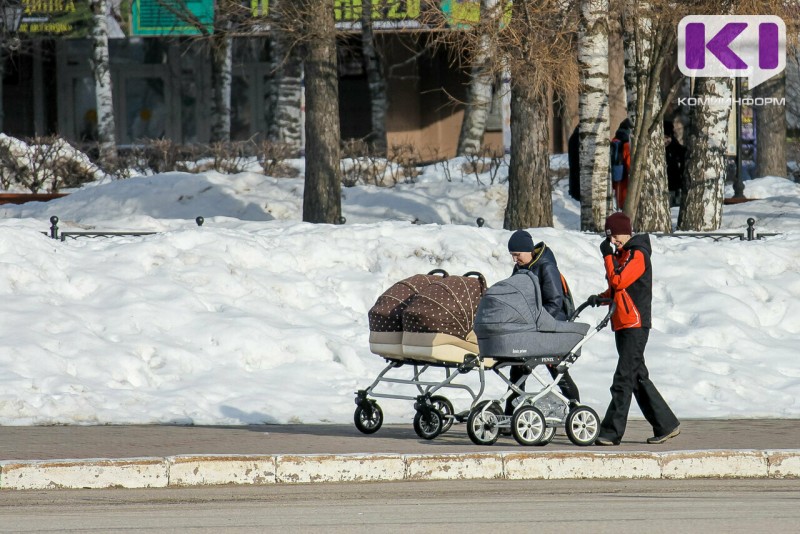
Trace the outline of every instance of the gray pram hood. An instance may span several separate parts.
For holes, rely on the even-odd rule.
[[[590,327],[586,324],[555,320],[543,307],[539,279],[529,270],[519,270],[510,277],[495,284],[486,291],[479,304],[474,324],[474,330],[477,337],[481,355],[487,357],[526,358],[537,356],[564,356],[586,335]]]

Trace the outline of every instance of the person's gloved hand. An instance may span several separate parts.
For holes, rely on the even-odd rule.
[[[599,247],[601,252],[604,257],[613,254],[613,249],[610,240],[607,238],[601,242],[600,247]]]
[[[595,307],[599,306],[600,295],[592,295],[588,297],[587,301],[590,306]]]

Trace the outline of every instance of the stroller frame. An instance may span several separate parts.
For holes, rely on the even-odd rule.
[[[610,304],[607,314],[595,327],[590,329],[566,355],[523,358],[508,358],[493,356],[497,363],[492,369],[509,387],[499,399],[481,401],[472,410],[467,421],[468,434],[473,443],[480,445],[493,445],[502,431],[510,432],[521,445],[546,445],[553,439],[558,425],[564,424],[567,435],[574,444],[584,447],[593,444],[599,433],[600,420],[596,412],[588,406],[570,401],[556,387],[567,370],[578,360],[581,347],[607,325],[616,307],[609,299],[603,299],[599,303]],[[542,365],[555,365],[559,374],[548,382],[533,370]],[[502,373],[502,369],[523,366],[531,370],[515,382]],[[522,389],[531,375],[544,387],[536,392],[529,392]],[[505,415],[504,407],[507,400],[516,393],[517,403],[512,415]],[[588,301],[577,308],[568,321],[574,321],[584,309],[590,305]],[[546,404],[547,399],[554,399]]]
[[[359,431],[366,434],[377,432],[383,423],[383,413],[375,398],[384,398],[414,401],[415,415],[413,425],[418,436],[424,439],[432,439],[450,429],[454,422],[465,422],[485,389],[485,364],[483,358],[471,353],[465,353],[463,362],[436,361],[386,358],[387,364],[368,388],[356,391],[354,422]],[[450,399],[435,393],[448,388],[466,391],[472,399],[470,409],[456,413]],[[402,384],[414,387],[417,391],[417,395],[408,395],[375,391],[384,384]],[[454,382],[456,378],[477,368],[479,378],[479,387],[476,392],[470,385]],[[406,366],[414,367],[411,378],[399,378],[387,376],[391,371]],[[422,375],[435,368],[444,369],[444,380],[439,381],[423,379]]]

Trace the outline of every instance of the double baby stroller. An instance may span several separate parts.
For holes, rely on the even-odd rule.
[[[449,429],[455,421],[464,422],[469,414],[469,409],[456,412],[451,401],[441,393],[446,390],[458,389],[467,393],[472,400],[471,408],[484,391],[484,362],[476,356],[478,347],[473,325],[479,300],[486,289],[485,278],[478,272],[469,272],[461,276],[451,276],[445,271],[438,269],[423,275],[416,275],[394,284],[380,296],[369,312],[370,334],[370,350],[386,360],[387,364],[370,386],[356,392],[355,426],[362,432],[368,434],[376,432],[383,423],[383,412],[375,398],[388,398],[414,401],[415,415],[413,425],[417,434],[424,439],[432,439]],[[478,370],[479,382],[477,389],[459,378],[474,370]],[[389,392],[385,386],[391,384],[409,385],[410,393],[397,392],[402,386]]]
[[[361,431],[369,434],[378,430],[383,420],[382,411],[373,397],[415,400],[414,429],[420,437],[431,439],[448,430],[454,422],[467,422],[467,433],[474,443],[484,445],[494,444],[503,430],[510,430],[518,442],[525,445],[545,445],[551,441],[559,424],[565,424],[569,439],[579,445],[591,445],[596,438],[600,427],[597,415],[590,407],[570,403],[556,387],[564,371],[577,360],[583,344],[606,325],[613,310],[592,330],[588,324],[557,321],[542,307],[539,283],[534,274],[524,270],[487,289],[482,275],[472,272],[460,277],[449,277],[439,270],[400,281],[383,294],[370,311],[370,348],[388,361],[387,366],[369,387],[356,393],[355,425]],[[510,389],[499,399],[483,400],[486,370],[492,370]],[[468,392],[472,400],[469,410],[456,413],[451,402],[438,392],[446,388],[458,388]],[[415,396],[376,392],[378,386],[385,383],[407,384],[417,388]],[[477,371],[480,385],[478,391],[454,380],[457,376]],[[560,373],[550,381],[545,381],[534,370],[544,365],[556,366]],[[503,373],[515,366],[524,366],[530,372],[514,383]],[[445,368],[445,378],[439,381],[423,380],[422,375],[432,368]],[[388,373],[404,366],[413,366],[412,378],[389,378]],[[514,415],[505,415],[501,407],[512,394],[518,395]],[[522,388],[531,375],[543,386],[538,392],[524,392]],[[572,320],[586,307],[586,302],[576,310]]]

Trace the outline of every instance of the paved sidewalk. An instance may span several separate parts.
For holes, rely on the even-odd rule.
[[[174,426],[168,425],[96,426],[0,427],[0,489],[32,489],[190,486],[194,485],[388,481],[395,480],[621,478],[637,479],[746,477],[759,478],[800,478],[800,420],[773,419],[769,420],[683,420],[681,435],[659,446],[645,443],[651,432],[645,421],[632,420],[622,445],[615,447],[575,447],[560,430],[549,446],[524,448],[506,436],[490,447],[471,444],[463,423],[431,441],[418,438],[410,425],[388,425],[372,435],[363,435],[353,425]]]
[[[645,440],[653,434],[644,420],[631,420],[622,445],[615,447],[579,447],[572,444],[560,428],[552,443],[544,447],[522,447],[511,437],[502,437],[494,446],[477,446],[470,441],[464,424],[456,424],[446,433],[431,441],[420,439],[410,425],[384,425],[376,434],[364,435],[352,425],[296,425],[210,426],[176,426],[172,425],[50,426],[0,427],[0,461],[100,458],[130,458],[209,454],[235,455],[387,453],[402,454],[483,453],[503,451],[563,451],[582,452],[593,451],[610,452],[633,451],[661,452],[675,450],[800,449],[800,419],[694,420],[682,421],[681,435],[661,445],[648,445]]]

